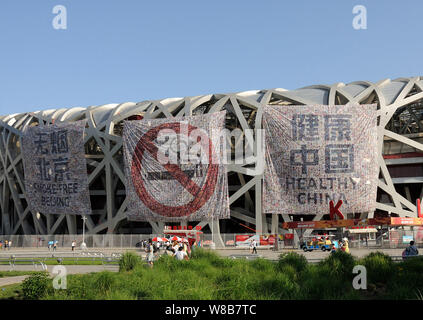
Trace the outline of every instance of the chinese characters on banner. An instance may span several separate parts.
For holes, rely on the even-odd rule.
[[[83,136],[86,121],[78,121],[71,123],[63,123],[52,125],[31,127],[24,132],[22,143],[22,149],[25,179],[26,198],[32,211],[48,214],[90,214],[91,212]]]
[[[344,202],[341,209],[342,213],[370,212],[375,210],[378,175],[377,152],[377,130],[376,105],[351,105],[339,106],[312,105],[308,106],[266,106],[263,115],[263,127],[266,131],[266,140],[263,203],[264,213],[287,214],[310,214],[329,213],[329,201],[333,200],[335,204],[340,200]]]
[[[158,119],[124,122],[123,138],[124,146],[124,156],[126,183],[126,191],[128,202],[127,218],[131,221],[195,221],[225,219],[230,218],[227,174],[223,161],[224,154],[223,147],[225,116],[226,112],[197,116],[166,119]]]

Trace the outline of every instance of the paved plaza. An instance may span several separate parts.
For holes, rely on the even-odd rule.
[[[10,250],[0,250],[0,258],[7,259],[14,255],[16,258],[23,257],[41,258],[46,257],[57,257],[78,258],[85,257],[100,258],[101,256],[110,257],[116,254],[121,254],[127,251],[133,251],[139,253],[143,258],[147,254],[140,248],[135,248],[88,248],[87,250],[83,251],[79,249],[73,252],[69,249],[59,249],[56,251],[50,251],[46,248],[13,248]],[[271,248],[260,248],[259,246],[257,256],[268,259],[277,260],[280,254],[290,252],[296,252],[303,255],[310,261],[321,260],[328,256],[330,253],[321,251],[305,252],[298,249],[286,248],[275,251]],[[372,252],[379,251],[394,257],[400,257],[403,249],[384,249],[350,248],[350,252],[353,256],[360,258],[367,255]],[[256,255],[251,254],[249,248],[220,248],[213,250],[223,257],[229,257],[233,256],[240,257],[245,256],[252,257]]]

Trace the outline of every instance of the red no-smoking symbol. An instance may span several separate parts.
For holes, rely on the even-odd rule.
[[[140,199],[149,209],[156,213],[166,217],[181,217],[190,215],[202,207],[207,202],[214,192],[218,176],[218,166],[214,160],[213,148],[212,143],[209,139],[201,139],[200,143],[204,150],[208,150],[208,168],[205,182],[201,188],[176,164],[167,163],[162,165],[174,179],[178,181],[194,198],[191,202],[180,206],[169,206],[162,204],[150,195],[145,186],[144,180],[141,174],[142,160],[145,151],[149,152],[157,162],[160,151],[154,142],[161,130],[171,129],[177,134],[181,134],[181,127],[180,123],[167,123],[158,126],[151,129],[141,137],[134,151],[132,160],[131,173],[133,184]],[[184,124],[188,127],[188,136],[197,128],[193,126]]]

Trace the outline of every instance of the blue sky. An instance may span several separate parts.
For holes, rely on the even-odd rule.
[[[377,81],[382,79],[423,75],[421,1],[372,1],[358,0],[304,1],[194,0],[162,0],[152,1],[130,0],[113,1],[109,0],[1,0],[0,6],[0,115],[53,108],[85,106],[217,93],[224,93],[269,88],[293,89],[309,85],[362,80]],[[364,5],[367,9],[367,30],[355,30],[352,26],[353,15],[352,10],[355,5]],[[52,11],[55,5],[64,5],[67,10],[67,30],[55,30],[52,25],[54,15]]]

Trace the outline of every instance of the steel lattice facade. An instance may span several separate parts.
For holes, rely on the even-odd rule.
[[[112,104],[82,108],[59,109],[9,115],[0,117],[0,190],[1,234],[75,234],[81,232],[81,218],[76,216],[50,215],[30,211],[27,205],[24,186],[24,174],[20,147],[23,129],[40,123],[71,122],[86,119],[88,124],[85,134],[85,146],[93,214],[88,217],[86,224],[87,234],[133,232],[126,219],[125,181],[122,157],[122,120],[147,119],[182,116],[188,116],[217,112],[223,110],[227,111],[226,125],[228,129],[240,128],[254,143],[255,154],[247,164],[228,164],[228,172],[231,212],[231,219],[249,226],[259,232],[282,232],[278,227],[282,221],[289,221],[295,218],[288,215],[261,215],[262,168],[257,161],[261,156],[256,145],[254,129],[261,129],[262,107],[267,104],[281,106],[315,104],[342,105],[350,102],[364,104],[376,103],[378,107],[378,161],[380,169],[376,214],[392,213],[401,216],[417,216],[415,200],[423,196],[423,153],[423,77],[387,79],[375,83],[360,81],[347,84],[316,85],[294,90],[274,89],[158,100],[133,103]],[[155,233],[162,233],[163,223],[149,222],[146,230]],[[209,224],[216,235],[225,231],[225,221]],[[312,219],[317,220],[322,219],[326,213],[318,213]],[[374,214],[362,213],[362,217]],[[199,222],[202,227],[207,222]]]

